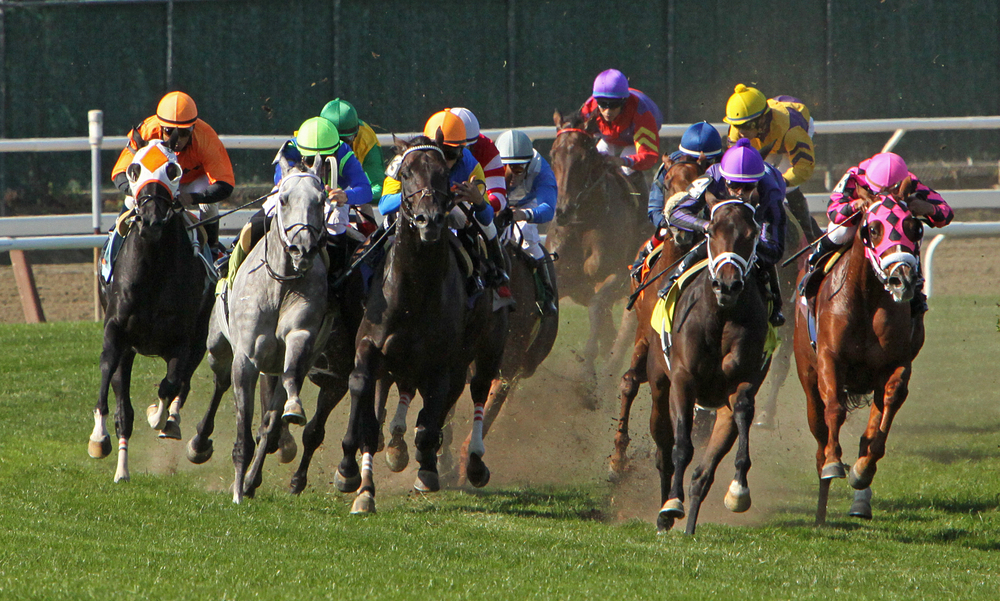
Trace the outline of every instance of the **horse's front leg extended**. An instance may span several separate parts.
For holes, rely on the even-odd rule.
[[[408,448],[404,438],[407,428],[407,416],[410,405],[415,395],[415,390],[400,387],[397,382],[398,400],[396,410],[389,426],[390,439],[385,448],[385,461],[391,472],[399,473],[407,467],[409,459]],[[380,403],[382,395],[386,394],[389,385],[388,381],[380,380],[378,384]]]
[[[509,380],[503,377],[497,377],[492,381],[486,403],[483,409],[482,429],[481,436],[486,437],[493,423],[499,414],[511,390],[517,386],[519,379],[519,375]],[[468,459],[475,429],[469,433],[463,445],[461,456]],[[467,480],[468,461],[464,461],[459,467],[459,486],[464,485]]]
[[[716,411],[716,418],[701,462],[693,471],[691,476],[690,507],[688,511],[686,533],[692,536],[695,532],[701,504],[706,497],[714,481],[717,468],[722,459],[731,449],[738,436],[738,431],[732,410],[728,407],[723,407]],[[727,508],[729,496],[727,493]]]
[[[252,432],[253,423],[255,389],[259,372],[244,352],[237,351],[232,367],[232,380],[234,387],[237,432],[233,450],[233,461],[235,474],[233,488],[233,502],[238,504],[242,501],[244,494],[244,482],[248,464],[253,454],[255,445]]]
[[[290,491],[294,495],[302,492],[307,484],[308,474],[308,469],[315,451],[322,443],[325,437],[325,425],[329,415],[339,402],[347,391],[347,382],[339,378],[330,382],[326,382],[321,386],[317,400],[317,407],[313,417],[307,424],[302,433],[303,454],[298,468],[291,478]]]
[[[449,408],[449,390],[450,374],[440,373],[433,376],[427,386],[419,389],[424,404],[418,415],[416,432],[414,438],[415,458],[419,465],[417,478],[413,488],[419,492],[435,492],[441,489],[437,463],[437,455],[442,443],[442,425]]]
[[[646,371],[647,367],[649,346],[644,338],[635,342],[629,369],[622,376],[619,389],[620,409],[619,425],[614,438],[614,450],[611,456],[609,468],[609,481],[618,482],[623,479],[629,468],[627,450],[630,442],[629,429],[630,410],[642,382],[646,381],[647,377]]]
[[[128,466],[128,458],[127,447],[133,428],[134,412],[130,397],[130,376],[136,352],[131,349],[126,349],[122,354],[120,361],[111,382],[116,398],[115,427],[119,442],[119,449],[118,462],[114,482],[128,481],[130,477]]]
[[[731,397],[730,402],[733,409],[733,416],[738,434],[738,442],[735,460],[736,473],[725,498],[725,505],[731,511],[739,513],[748,510],[751,505],[751,499],[747,475],[752,463],[750,458],[749,447],[749,431],[754,415],[754,404],[756,387],[749,383],[743,383],[738,386],[736,393]]]
[[[111,442],[105,424],[105,420],[109,412],[108,399],[109,390],[112,378],[118,369],[122,358],[123,346],[119,330],[111,320],[105,326],[103,344],[99,362],[101,371],[101,380],[98,393],[98,400],[94,410],[94,417],[95,425],[88,444],[88,452],[91,457],[98,458],[107,457],[111,451]]]
[[[661,511],[668,510],[678,517],[682,517],[685,513],[683,505],[684,499],[684,479],[686,470],[693,458],[693,443],[691,437],[696,390],[693,375],[675,366],[672,375],[669,400],[670,417],[674,434],[674,444],[672,450],[672,460],[674,468],[669,498]]]
[[[837,368],[833,359],[822,354],[818,356],[817,370],[818,374],[818,390],[824,406],[823,419],[827,436],[823,450],[824,457],[820,475],[820,479],[845,478],[846,474],[842,460],[842,449],[839,439],[839,434],[846,417],[846,393],[840,384],[840,380],[837,376]]]
[[[182,360],[180,351],[174,350],[166,354],[167,373],[159,386],[157,403],[149,405],[146,412],[149,425],[153,430],[160,430],[160,438],[180,438],[179,413],[181,402],[180,394],[182,389],[181,380],[181,375],[186,367]],[[168,420],[174,420],[172,431],[167,431]]]
[[[877,469],[877,462],[885,455],[885,443],[895,415],[905,401],[908,394],[908,382],[912,371],[909,363],[896,368],[886,382],[877,392],[877,396],[882,396],[882,403],[873,402],[868,425],[861,441],[858,461],[852,466],[849,476],[849,482],[854,489],[861,490],[869,487]]]
[[[310,361],[315,337],[313,333],[307,330],[295,330],[288,333],[285,337],[285,351],[282,383],[287,395],[281,418],[287,423],[297,425],[304,425],[307,420],[300,399],[300,390],[310,367]]]
[[[334,483],[341,492],[358,491],[358,495],[351,513],[373,513],[375,509],[374,497],[375,491],[371,461],[371,456],[377,446],[377,420],[375,414],[374,400],[375,386],[381,366],[382,358],[381,351],[369,338],[363,338],[358,344],[356,353],[355,368],[350,375],[349,386],[351,397],[351,410],[345,435],[342,443],[343,457],[336,472]],[[359,469],[356,456],[360,447],[363,452],[364,469]]]

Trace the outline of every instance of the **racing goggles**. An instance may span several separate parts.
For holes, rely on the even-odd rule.
[[[599,108],[604,109],[615,109],[623,107],[627,99],[613,98],[597,98],[596,101]]]

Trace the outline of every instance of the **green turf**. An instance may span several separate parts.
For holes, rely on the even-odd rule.
[[[478,492],[449,491],[433,495],[379,494],[379,514],[363,518],[348,515],[351,499],[325,484],[311,487],[300,497],[289,497],[278,484],[263,487],[256,498],[236,507],[225,490],[232,478],[228,446],[217,442],[216,457],[206,466],[189,466],[181,459],[154,461],[162,446],[145,426],[143,403],[138,401],[131,482],[113,484],[114,457],[95,462],[84,451],[99,377],[100,326],[90,324],[0,325],[0,599],[413,599],[446,598],[703,599],[729,593],[747,599],[996,599],[1000,586],[1000,405],[997,401],[998,308],[986,298],[934,298],[928,320],[928,342],[917,363],[910,397],[890,435],[889,452],[876,478],[875,519],[869,522],[847,519],[839,505],[825,528],[813,528],[815,477],[809,455],[772,469],[785,472],[791,492],[759,527],[701,524],[694,538],[675,532],[659,537],[648,521],[611,519],[611,488],[600,477],[568,485],[488,487]],[[132,397],[149,399],[163,373],[157,360],[138,359]],[[581,336],[584,312],[569,307],[556,356],[567,354],[563,340]],[[841,483],[830,503],[841,505],[850,497]],[[202,366],[195,387],[207,391],[210,377]],[[184,418],[189,437],[201,405]],[[845,440],[845,461],[856,453],[854,440]],[[795,397],[794,373],[786,386],[788,398]],[[725,486],[730,472],[721,470],[716,487]],[[764,470],[767,459],[757,456],[754,469]],[[339,439],[340,431],[328,433],[327,446]],[[802,411],[788,401],[782,411]]]

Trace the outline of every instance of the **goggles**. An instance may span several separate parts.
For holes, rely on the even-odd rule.
[[[611,98],[598,98],[597,103],[598,107],[602,109],[615,109],[623,107],[627,99]]]
[[[444,157],[447,161],[453,161],[457,160],[461,157],[463,153],[464,147],[458,146],[444,145],[443,151]]]
[[[725,185],[729,190],[742,193],[750,192],[754,190],[757,186],[757,182],[741,182],[729,181],[727,180]]]

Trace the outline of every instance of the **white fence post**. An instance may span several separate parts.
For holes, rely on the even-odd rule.
[[[91,150],[92,202],[92,222],[94,234],[101,234],[101,222],[102,204],[100,190],[101,168],[100,149],[103,139],[103,110],[92,110],[88,112],[89,132],[89,142]],[[94,321],[101,321],[101,309],[99,299],[99,284],[97,279],[100,272],[99,256],[101,251],[95,247],[93,256],[94,272]]]

